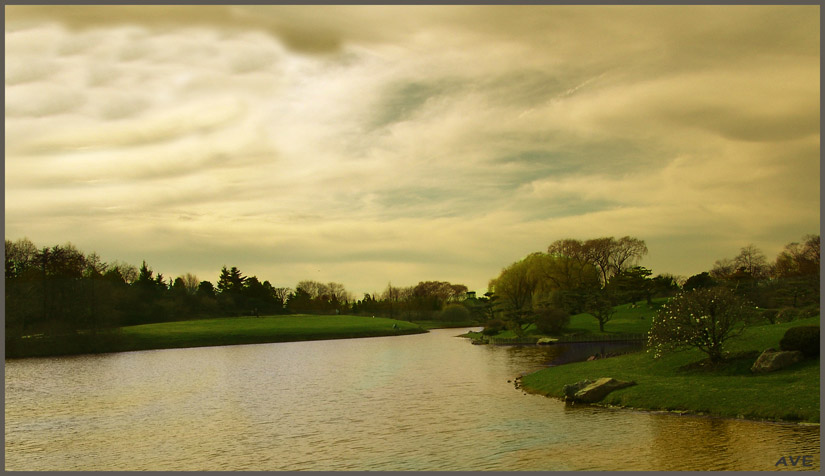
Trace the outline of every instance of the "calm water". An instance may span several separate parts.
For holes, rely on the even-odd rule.
[[[668,415],[580,406],[570,408],[557,400],[521,393],[507,380],[542,367],[559,357],[553,346],[503,347],[471,345],[467,340],[453,337],[464,330],[448,329],[412,336],[149,351],[105,355],[5,361],[5,470],[772,470],[779,457],[811,455],[818,470],[820,450],[819,427]]]

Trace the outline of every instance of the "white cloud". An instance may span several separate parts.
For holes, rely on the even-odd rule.
[[[65,16],[46,22],[30,18],[27,27],[6,16],[6,237],[27,236],[44,244],[70,240],[109,259],[144,259],[164,274],[193,271],[205,278],[225,263],[286,286],[301,279],[341,281],[360,293],[430,279],[451,279],[481,290],[503,266],[560,238],[633,235],[665,248],[672,242],[698,256],[693,262],[657,249],[654,272],[693,273],[708,268],[707,249],[727,250],[734,239],[773,246],[819,228],[819,57],[808,22],[792,10],[590,8],[509,8],[409,7],[308,9],[212,8],[170,26],[181,6],[169,16],[110,9],[110,20]],[[800,26],[803,32],[772,29],[772,21]],[[762,38],[770,34],[781,40],[780,46]],[[682,243],[690,235],[702,246]]]

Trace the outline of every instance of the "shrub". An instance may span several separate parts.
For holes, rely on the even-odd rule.
[[[688,292],[680,293],[660,309],[654,317],[652,325],[648,335],[649,351],[660,357],[663,352],[687,348],[697,348],[708,355],[712,363],[719,362],[722,358],[723,342],[741,333],[750,317],[755,311],[752,305],[725,288],[698,288]]]
[[[788,329],[780,341],[780,349],[786,351],[798,351],[802,352],[804,356],[809,358],[819,356],[820,348],[820,330],[819,326],[799,326]]]
[[[537,328],[541,333],[548,334],[558,333],[570,323],[570,316],[564,310],[557,308],[547,308],[541,310],[536,314],[535,323]]]
[[[765,320],[772,324],[776,323],[776,321],[778,314],[778,310],[774,309],[766,309],[761,312],[761,317]]]
[[[785,308],[780,310],[776,317],[776,322],[790,322],[799,318],[800,317],[800,313],[799,309],[794,308],[790,307],[791,308]]]
[[[470,320],[470,311],[465,306],[458,304],[450,304],[442,310],[439,316],[441,321],[450,322],[464,322]]]
[[[505,323],[500,320],[495,319],[487,322],[483,331],[482,332],[483,335],[487,335],[489,336],[496,335],[502,331],[505,327]]]
[[[815,317],[820,315],[820,308],[817,306],[807,306],[809,307],[802,308],[800,312],[800,318],[804,318]]]

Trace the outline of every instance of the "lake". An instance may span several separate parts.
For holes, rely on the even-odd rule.
[[[5,470],[691,470],[774,470],[776,462],[785,456],[789,469],[819,470],[820,445],[819,426],[758,422],[567,405],[554,399],[524,394],[507,381],[564,359],[555,346],[483,346],[455,337],[466,329],[436,329],[425,335],[162,350],[51,358],[5,360]],[[791,466],[789,457],[798,458],[809,454],[813,467]]]

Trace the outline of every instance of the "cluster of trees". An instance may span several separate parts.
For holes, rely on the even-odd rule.
[[[86,255],[71,244],[39,248],[28,239],[5,242],[5,293],[6,313],[5,326],[7,339],[36,334],[63,335],[83,330],[97,333],[119,326],[206,317],[315,311],[317,303],[327,298],[327,292],[311,296],[309,308],[301,307],[306,291],[314,293],[321,289],[332,289],[335,297],[346,301],[348,294],[341,284],[323,285],[307,281],[300,283],[296,293],[285,287],[275,287],[268,281],[261,281],[255,276],[246,276],[236,267],[222,267],[216,286],[209,281],[202,281],[190,273],[168,280],[160,273],[155,273],[144,261],[139,268],[123,262],[104,263],[96,253]]]
[[[351,312],[355,314],[368,315],[376,315],[405,320],[432,320],[437,319],[450,320],[454,319],[455,314],[444,314],[444,310],[452,305],[459,304],[464,305],[467,297],[468,287],[462,284],[455,284],[444,281],[423,281],[414,286],[402,287],[395,287],[390,283],[382,293],[367,294],[360,300],[353,304]]]
[[[587,240],[564,239],[552,243],[545,252],[533,253],[503,269],[497,278],[490,281],[488,296],[493,302],[491,317],[501,317],[515,332],[520,333],[531,324],[564,323],[564,315],[585,312],[597,318],[601,331],[612,316],[616,305],[644,300],[651,305],[653,297],[673,297],[680,291],[724,287],[737,297],[763,309],[818,307],[819,297],[820,235],[807,235],[802,242],[790,242],[771,264],[759,249],[751,245],[742,248],[735,258],[717,260],[712,269],[684,279],[670,274],[653,275],[651,270],[637,264],[648,251],[643,240],[628,236],[618,239],[610,237]]]
[[[737,257],[717,260],[711,270],[689,277],[683,285],[685,290],[723,286],[729,288],[737,295],[749,301],[760,308],[766,309],[818,307],[820,295],[820,235],[807,235],[802,242],[792,242],[786,245],[773,262],[769,261],[762,251],[751,244],[741,248]]]
[[[383,316],[409,320],[447,318],[446,308],[463,302],[467,292],[467,286],[438,281],[427,281],[411,287],[396,287],[389,285],[383,294],[369,295],[356,301],[343,284],[332,282],[324,283],[308,280],[299,282],[294,289],[274,286],[268,281],[245,275],[236,267],[222,267],[215,285],[190,273],[168,279],[152,270],[144,260],[140,267],[117,261],[105,263],[94,253],[86,255],[70,243],[40,248],[27,239],[5,242],[5,267],[6,337],[11,340],[30,335],[68,335],[83,331],[101,333],[120,326],[207,317],[295,313],[328,314],[350,313]]]
[[[820,236],[808,234],[802,242],[790,242],[771,264],[762,252],[752,245],[741,248],[739,254],[732,259],[717,260],[712,270],[692,276],[684,283],[683,292],[664,305],[654,318],[648,337],[649,351],[660,357],[664,352],[686,348],[695,348],[707,354],[711,364],[723,360],[723,347],[726,341],[742,332],[745,327],[760,314],[772,323],[780,316],[791,316],[789,320],[800,313],[799,308],[809,308],[810,316],[819,314],[820,260]],[[755,312],[762,307],[762,313]],[[784,308],[780,313],[777,308]]]
[[[566,239],[553,242],[545,252],[535,252],[503,269],[497,278],[491,279],[487,297],[494,302],[493,313],[501,316],[518,335],[530,325],[537,322],[552,329],[554,320],[564,322],[565,315],[587,312],[598,318],[601,330],[612,315],[614,306],[623,302],[629,302],[644,298],[650,300],[654,295],[673,292],[676,282],[674,277],[663,275],[650,279],[651,270],[635,265],[648,251],[643,240],[628,236],[620,238],[606,237],[587,240]]]
[[[326,284],[313,281],[300,281],[296,287],[295,292],[289,293],[284,306],[289,312],[319,314],[335,314],[348,313],[352,299],[351,293],[346,290],[343,284],[331,282]]]

